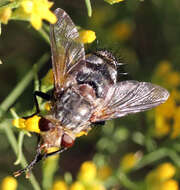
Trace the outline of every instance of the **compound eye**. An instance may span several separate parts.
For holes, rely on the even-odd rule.
[[[61,146],[63,147],[67,147],[68,148],[72,146],[73,146],[74,142],[74,139],[65,133],[64,133],[62,137]]]
[[[51,127],[52,129],[53,125],[50,120],[47,119],[42,117],[39,121],[39,127],[40,131],[45,132],[49,130],[50,130]]]

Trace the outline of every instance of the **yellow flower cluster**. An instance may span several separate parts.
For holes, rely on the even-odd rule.
[[[18,128],[26,130],[32,132],[40,133],[39,125],[38,125],[40,118],[40,117],[36,115],[27,119],[20,118],[16,119],[15,118],[12,122],[13,126],[17,127]]]
[[[100,173],[99,170],[94,163],[90,161],[85,161],[81,166],[80,171],[79,171],[77,180],[70,185],[69,186],[62,180],[57,180],[53,185],[52,190],[60,190],[58,189],[65,190],[104,190],[106,189],[103,184],[103,180],[107,179],[107,178],[111,173],[111,169],[107,167],[109,166],[104,166],[100,169],[101,171]],[[106,171],[106,173],[104,176],[104,172],[102,171]],[[102,176],[100,175],[103,174]]]
[[[1,188],[0,189],[3,190],[16,190],[18,185],[17,181],[14,177],[8,176],[4,178],[1,183]]]
[[[88,43],[92,43],[96,38],[95,32],[91,30],[81,30],[79,33],[79,41],[85,44]]]
[[[170,163],[164,163],[160,165],[155,169],[153,170],[146,176],[147,189],[150,190],[178,190],[178,182],[176,180],[172,179],[174,176],[176,172],[176,170],[174,166]]]
[[[164,60],[160,62],[156,70],[155,75],[155,80],[162,84],[164,86],[168,88],[169,89],[173,89],[177,88],[180,84],[180,73],[176,71],[175,72],[171,66],[171,63],[169,61],[165,60]]]
[[[53,185],[52,190],[68,190],[68,187],[66,183],[62,180],[59,180],[55,181]]]
[[[56,17],[49,9],[52,7],[53,3],[48,1],[49,0],[23,0],[21,4],[22,6],[24,11],[29,15],[30,19],[30,21],[33,27],[38,30],[41,28],[42,24],[42,20],[44,19],[48,21],[53,24],[57,21],[57,19]]]
[[[180,84],[180,73],[173,71],[171,67],[170,62],[166,61],[162,61],[159,65],[156,71],[155,76],[155,82],[158,82],[163,86],[171,90],[170,95],[170,96],[168,100],[163,104],[159,106],[155,109],[155,135],[158,137],[162,137],[170,133],[170,138],[175,138],[180,135],[180,106],[178,106],[178,105],[180,101],[180,93],[177,88]]]
[[[128,153],[124,156],[123,157],[120,163],[120,165],[123,171],[127,172],[131,170],[139,161],[141,159],[142,155],[140,152],[135,152],[137,153]]]
[[[52,24],[54,24],[57,20],[56,16],[50,11],[51,6],[52,8],[53,3],[48,1],[49,0],[19,0],[21,1],[17,1],[18,7],[12,11],[12,9],[8,7],[2,8],[0,12],[0,21],[5,24],[7,24],[8,21],[11,17],[24,20],[29,20],[34,28],[37,30],[39,30],[42,26],[42,20],[44,19],[51,23]]]

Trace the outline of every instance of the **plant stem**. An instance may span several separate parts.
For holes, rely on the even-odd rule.
[[[31,81],[33,79],[34,75],[34,69],[32,68],[25,76],[15,87],[12,91],[2,103],[1,102],[0,109],[0,117],[4,116],[3,115],[10,107],[22,93]],[[49,58],[50,57],[48,53],[46,53],[37,61],[36,65],[37,63],[37,70],[41,70],[39,69],[46,63]]]
[[[160,149],[159,149],[146,155],[139,161],[138,165],[133,168],[133,170],[136,170],[141,168],[144,167],[144,166],[149,164],[162,158],[163,158],[168,155],[168,152],[166,148],[162,148]]]
[[[92,9],[90,0],[85,0],[86,8],[87,6],[88,16],[91,17],[92,15]]]
[[[18,143],[18,148],[17,155],[17,159],[14,163],[14,165],[16,165],[20,164],[21,160],[22,160],[22,148],[24,136],[24,132],[22,131],[19,132]]]
[[[126,188],[130,190],[134,190],[138,189],[137,185],[128,178],[125,173],[121,172],[120,172],[118,176],[119,179],[121,184],[125,186]]]
[[[0,124],[3,126],[3,127],[7,136],[9,142],[13,150],[17,157],[18,151],[18,144],[16,140],[15,136],[10,126],[10,122],[8,123],[9,122],[4,122]],[[41,189],[32,172],[31,175],[29,179],[34,189],[35,190],[41,190]],[[27,162],[23,154],[22,152],[21,159],[20,163],[23,168],[27,165]]]
[[[42,27],[40,30],[38,30],[39,33],[48,44],[50,44],[49,36]]]
[[[19,7],[20,3],[20,2],[15,1],[17,2],[12,2],[8,1],[10,2],[4,1],[2,3],[1,1],[0,8],[1,9],[7,7],[11,8],[15,8]]]

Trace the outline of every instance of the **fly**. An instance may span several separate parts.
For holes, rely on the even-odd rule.
[[[85,55],[84,45],[79,40],[79,34],[72,20],[64,10],[59,8],[54,11],[58,19],[56,24],[50,26],[50,37],[52,57],[52,64],[54,80],[54,89],[52,97],[42,92],[35,92],[35,99],[37,110],[36,114],[40,112],[37,101],[36,96],[39,96],[51,102],[51,109],[46,116],[42,116],[39,122],[39,126],[41,138],[37,148],[37,152],[33,161],[25,168],[14,173],[15,176],[19,176],[22,172],[30,171],[37,162],[52,155],[62,152],[69,148],[73,145],[77,135],[81,132],[87,132],[91,129],[91,124],[125,116],[129,114],[136,113],[148,110],[159,105],[167,100],[169,96],[168,91],[161,87],[147,82],[140,82],[132,80],[117,82],[117,67],[118,63],[113,55],[107,51],[97,51],[93,53]],[[47,153],[47,150],[52,147],[57,147],[60,149],[51,153]]]

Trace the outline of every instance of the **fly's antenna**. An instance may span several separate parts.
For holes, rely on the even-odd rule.
[[[14,177],[18,177],[19,176],[23,173],[26,173],[26,178],[29,178],[30,173],[36,163],[37,163],[43,159],[48,157],[51,156],[56,155],[54,154],[59,154],[66,150],[67,150],[67,148],[63,148],[54,152],[49,153],[45,153],[43,155],[39,149],[38,150],[33,161],[23,169],[19,170],[18,171],[13,173]]]

